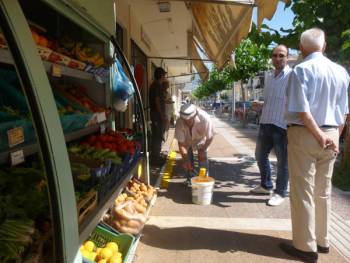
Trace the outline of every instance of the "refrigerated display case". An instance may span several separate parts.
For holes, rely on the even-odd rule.
[[[27,260],[35,254],[37,262],[81,262],[80,246],[90,235],[119,195],[135,175],[148,184],[148,163],[147,134],[141,97],[134,78],[124,55],[121,56],[135,90],[132,107],[136,106],[135,116],[132,121],[133,127],[116,130],[122,126],[113,109],[112,75],[111,70],[115,53],[120,51],[108,32],[70,1],[49,0],[37,1],[13,0],[0,1],[0,25],[1,29],[0,46],[0,109],[1,123],[0,138],[1,196],[0,233],[12,234],[14,218],[23,224],[23,230],[28,238],[40,243],[40,246],[35,243],[22,242],[17,250],[10,244],[9,248],[17,252],[19,262]],[[26,203],[19,193],[28,193]],[[6,255],[0,254],[0,259],[6,262]],[[39,247],[42,251],[33,251]],[[11,204],[11,209],[6,208]]]

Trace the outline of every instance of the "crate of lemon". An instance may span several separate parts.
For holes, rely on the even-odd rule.
[[[129,252],[132,245],[134,241],[134,237],[128,234],[121,234],[117,235],[107,230],[100,226],[97,226],[90,236],[88,240],[80,247],[80,251],[83,257],[83,262],[86,263],[94,262],[103,263],[126,263],[129,256]]]

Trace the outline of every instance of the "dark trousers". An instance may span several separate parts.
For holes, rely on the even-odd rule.
[[[277,159],[277,173],[276,188],[275,192],[280,195],[284,197],[287,193],[288,181],[288,168],[287,145],[287,131],[275,125],[271,124],[260,124],[257,142],[256,146],[255,155],[257,161],[261,176],[261,186],[268,190],[273,188],[271,177],[271,171],[270,162],[268,157],[272,149],[274,149]]]
[[[192,180],[190,179],[194,176],[197,176],[200,169],[201,168],[206,168],[206,176],[210,175],[209,174],[209,162],[207,154],[207,150],[205,153],[205,158],[203,161],[199,161],[198,159],[198,171],[195,171],[195,169],[192,171],[185,171],[187,180]],[[188,150],[188,155],[189,161],[190,161],[193,168],[195,168],[194,154],[191,146]]]
[[[161,147],[163,139],[164,133],[164,126],[159,115],[151,113],[151,123],[152,121],[151,128],[152,135],[151,140],[151,148],[150,146],[151,154],[151,158],[153,159],[157,159],[160,157]]]

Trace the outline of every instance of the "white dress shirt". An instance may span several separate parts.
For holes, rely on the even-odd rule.
[[[291,74],[289,83],[287,87],[287,99],[285,115],[285,119],[287,123],[304,124],[297,113],[302,112],[310,112],[318,126],[328,125],[331,126],[341,126],[344,122],[344,117],[348,112],[348,90],[350,79],[349,75],[344,68],[328,59],[320,52],[314,52],[305,58],[303,62],[296,66]]]

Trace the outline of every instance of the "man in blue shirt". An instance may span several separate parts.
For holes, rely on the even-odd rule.
[[[260,120],[260,124],[255,153],[255,155],[261,175],[261,180],[260,185],[251,190],[252,193],[261,194],[268,194],[272,193],[273,187],[271,176],[271,169],[269,159],[269,154],[273,148],[277,158],[277,176],[275,192],[266,204],[273,206],[278,206],[283,202],[287,194],[288,180],[287,149],[287,139],[286,124],[284,120],[285,98],[285,92],[291,70],[287,63],[288,61],[288,48],[283,45],[279,45],[273,49],[272,56],[272,63],[275,68],[271,75],[266,78],[264,93],[264,104]]]
[[[293,240],[293,247],[282,242],[279,246],[283,251],[306,262],[317,262],[318,253],[328,253],[330,244],[328,235],[330,212],[331,182],[334,164],[338,150],[338,140],[343,128],[345,118],[348,113],[348,90],[350,78],[345,69],[330,60],[323,55],[326,45],[324,32],[316,27],[302,33],[300,40],[300,50],[304,60],[292,70],[287,88],[287,99],[285,115],[285,119],[288,124],[287,136],[288,140],[288,161],[290,181],[290,194]]]

